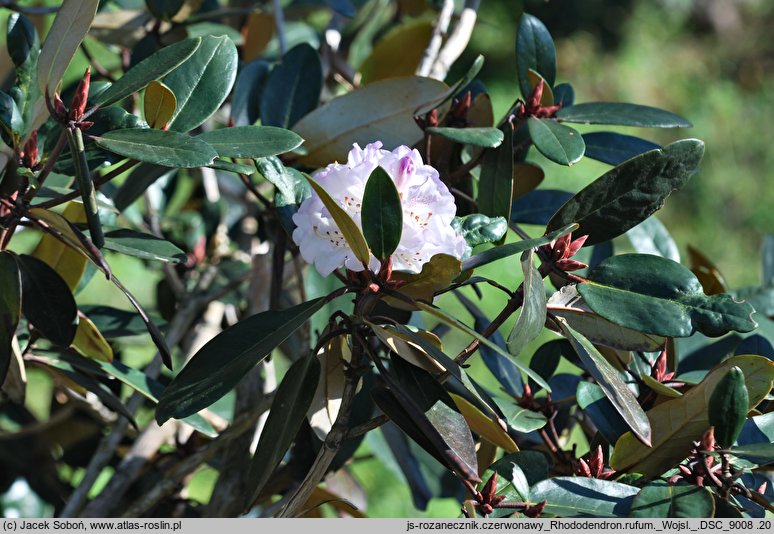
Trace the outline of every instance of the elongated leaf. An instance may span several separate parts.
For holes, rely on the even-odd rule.
[[[177,98],[176,112],[170,122],[170,129],[181,132],[186,132],[200,125],[219,108],[230,92],[236,77],[238,57],[235,45],[227,36],[214,37],[208,36],[202,38],[201,43],[187,59],[164,78],[164,84],[170,88]]]
[[[532,502],[548,501],[543,513],[564,517],[626,517],[632,504],[634,497],[638,492],[638,488],[616,482],[591,478],[571,477],[555,477],[540,482],[532,487],[530,493]]]
[[[61,214],[37,208],[30,209],[30,215],[42,221],[50,227],[58,234],[59,238],[47,233],[43,235],[31,255],[45,262],[61,276],[72,292],[76,289],[85,271],[88,260],[93,254],[78,237],[75,229],[68,223],[72,220],[83,223],[85,219],[82,203],[69,202]]]
[[[159,50],[130,69],[105,91],[96,98],[93,103],[104,107],[119,101],[144,87],[153,81],[163,77],[187,60],[198,48],[202,42],[202,38],[191,38],[173,44]]]
[[[297,134],[285,129],[268,126],[242,126],[237,127],[214,130],[200,134],[197,138],[206,142],[215,149],[220,157],[253,158],[261,158],[281,154],[297,148],[303,141]]]
[[[112,196],[116,209],[123,211],[135,201],[142,196],[145,191],[157,180],[165,175],[170,175],[176,172],[176,169],[170,169],[169,167],[146,163],[141,163],[132,171],[125,181]]]
[[[241,321],[218,335],[203,346],[173,380],[160,398],[155,419],[161,424],[170,418],[180,418],[191,415],[208,406],[231,390],[248,372],[325,304],[326,298],[318,298],[284,310],[259,313]]]
[[[78,314],[78,324],[75,336],[72,343],[72,347],[79,353],[88,358],[109,362],[113,360],[113,349],[91,320],[86,315],[79,311]]]
[[[348,345],[346,336],[336,336],[322,347],[316,356],[319,362],[320,372],[314,395],[307,412],[310,427],[321,441],[325,440],[338,416],[346,381],[344,367],[351,359],[351,352]]]
[[[65,72],[82,41],[86,35],[96,13],[99,0],[64,0],[58,11],[41,50],[38,62],[38,81],[40,90],[44,93],[47,89],[52,93],[56,90],[63,77]]]
[[[715,387],[708,403],[709,422],[715,429],[715,437],[718,444],[725,448],[731,447],[736,441],[746,420],[749,403],[749,398],[744,375],[741,369],[737,367],[732,367]]]
[[[21,273],[22,289],[22,313],[45,337],[57,345],[67,347],[72,343],[77,327],[77,306],[67,285],[55,271],[45,263],[31,256],[21,255],[16,258]]]
[[[612,257],[604,261],[589,274],[587,283],[579,284],[578,291],[594,312],[614,323],[645,333],[671,337],[686,337],[697,331],[712,336],[721,335],[731,330],[746,332],[755,328],[756,324],[751,318],[754,309],[747,303],[736,301],[728,294],[706,296],[696,276],[685,267],[675,262],[654,255],[626,254]]]
[[[147,332],[145,325],[141,318],[134,312],[109,306],[97,305],[83,305],[79,307],[90,319],[100,331],[106,339],[113,339],[138,335],[143,334]],[[164,323],[159,318],[158,323]]]
[[[508,352],[515,357],[519,356],[529,342],[533,340],[541,333],[546,317],[546,297],[543,279],[536,266],[534,253],[530,250],[523,253],[521,259],[521,264],[523,275],[523,302],[519,316],[507,339]]]
[[[502,130],[492,127],[473,127],[463,128],[441,127],[428,127],[426,132],[443,137],[457,143],[488,148],[495,148],[501,145],[504,139],[504,134]]]
[[[628,431],[628,427],[626,423],[607,397],[604,392],[598,385],[588,382],[579,382],[576,395],[578,406],[583,410],[584,414],[590,418],[602,436],[608,443],[613,444],[624,434]]]
[[[364,268],[368,268],[370,260],[370,251],[367,243],[362,231],[355,222],[321,186],[310,177],[305,176],[311,186],[331,215],[347,243],[352,250],[356,258],[363,264]]]
[[[494,150],[487,151],[482,162],[477,201],[480,212],[485,215],[492,217],[503,216],[506,220],[510,220],[511,203],[513,192],[513,171],[514,167],[513,154],[513,127],[509,122],[503,126],[504,132],[504,139],[502,144]]]
[[[20,136],[24,128],[24,123],[22,115],[15,100],[9,95],[0,90],[0,124],[6,133],[10,135]]]
[[[548,229],[555,229],[572,221],[580,224],[579,235],[589,235],[586,245],[592,245],[614,238],[641,222],[662,207],[665,200],[673,191],[681,188],[696,171],[704,152],[704,143],[694,138],[673,143],[660,150],[651,151],[629,160],[604,174],[565,203],[548,223]]]
[[[516,50],[519,83],[523,97],[528,96],[532,88],[529,78],[529,69],[535,71],[545,79],[549,86],[553,86],[556,75],[556,53],[554,44],[549,32],[543,23],[534,16],[524,13],[520,19],[517,31]]]
[[[393,278],[405,282],[397,291],[402,294],[415,300],[422,300],[428,302],[432,302],[435,294],[440,291],[446,289],[461,275],[461,262],[455,257],[444,254],[436,254],[428,261],[423,264],[421,272],[417,274],[396,272],[393,273]],[[387,297],[383,300],[395,308],[406,310],[416,310],[412,304],[394,297]]]
[[[557,319],[562,332],[570,342],[583,363],[584,367],[592,376],[629,427],[642,442],[649,445],[651,441],[651,429],[649,420],[644,411],[639,404],[636,397],[627,386],[618,373],[599,352],[590,341],[567,325],[563,319]]]
[[[582,135],[585,145],[585,156],[611,165],[618,165],[631,158],[652,150],[662,148],[658,144],[632,136],[611,132],[595,132]]]
[[[655,216],[651,216],[643,222],[627,231],[626,234],[635,249],[637,253],[658,255],[679,263],[680,261],[680,256],[678,248],[676,244],[666,228]]]
[[[659,476],[680,462],[690,453],[694,441],[699,439],[710,426],[707,410],[710,397],[720,379],[735,365],[743,371],[749,396],[750,409],[759,403],[770,391],[774,380],[774,362],[760,356],[744,355],[732,357],[717,366],[696,386],[682,396],[662,403],[647,412],[652,431],[652,447],[647,447],[641,443],[629,432],[623,435],[616,444],[610,462],[612,469],[641,473],[651,478]]]
[[[577,224],[570,224],[570,225],[545,235],[541,237],[508,244],[492,248],[478,254],[472,256],[462,262],[462,272],[473,269],[516,254],[522,253],[527,250],[535,248],[551,242],[559,237],[568,234],[577,230]]]
[[[262,90],[270,71],[270,64],[263,60],[255,60],[242,67],[237,77],[233,93],[231,108],[231,116],[236,126],[253,125],[260,117],[260,102]],[[273,28],[273,16],[271,22]]]
[[[579,132],[552,120],[535,118],[528,119],[528,126],[530,137],[536,148],[548,159],[559,164],[569,166],[577,162],[583,157],[585,150],[585,143]]]
[[[164,128],[168,123],[174,114],[177,106],[175,95],[167,86],[160,82],[154,80],[150,82],[146,88],[144,96],[144,112],[145,120],[151,128]]]
[[[40,44],[37,32],[32,22],[26,17],[18,13],[13,13],[8,17],[7,32],[7,43],[8,52],[16,68],[16,85],[8,90],[16,103],[24,124],[23,131],[25,135],[30,129],[32,125],[33,114],[40,92],[37,81],[37,68],[40,51]]]
[[[399,25],[391,29],[375,44],[372,51],[359,67],[362,83],[367,84],[380,80],[414,74],[421,60],[425,49],[431,37],[433,30],[433,22],[429,19],[422,17]],[[401,53],[396,53],[399,49]]]
[[[456,232],[464,237],[468,246],[472,248],[481,244],[492,243],[499,241],[505,236],[508,228],[507,220],[502,217],[491,218],[481,214],[472,214],[462,217],[455,217],[452,222],[452,226]]]
[[[122,156],[136,160],[168,167],[199,167],[211,164],[218,155],[214,148],[207,143],[197,138],[173,131],[164,131],[155,129],[137,128],[114,130],[94,139],[99,146]]]
[[[573,194],[565,191],[557,190],[542,189],[529,192],[524,196],[518,198],[513,201],[511,211],[511,222],[520,223],[542,225],[547,225],[556,212],[569,200],[573,197]]]
[[[386,260],[397,248],[401,238],[403,226],[403,210],[400,196],[392,179],[383,168],[377,166],[370,176],[366,184],[362,202],[361,216],[364,236],[373,254],[381,261]]]
[[[363,146],[379,138],[387,150],[402,145],[411,145],[421,139],[422,132],[412,118],[416,109],[428,103],[441,99],[449,87],[431,78],[412,77],[394,78],[376,82],[336,98],[307,115],[294,126],[293,130],[306,140],[307,155],[298,160],[309,167],[323,166],[333,161],[344,161],[354,142]]]
[[[738,457],[749,461],[759,466],[765,466],[774,463],[774,443],[755,443],[731,448],[730,453]]]
[[[273,69],[266,80],[262,93],[260,105],[261,121],[263,125],[288,128],[294,125],[300,119],[318,106],[323,82],[322,64],[318,52],[306,42],[293,47],[282,59],[282,62]]]
[[[545,380],[518,360],[511,357],[508,353],[474,330],[448,315],[435,306],[418,301],[417,306],[422,310],[434,316],[446,324],[463,332],[473,337],[497,353],[509,359],[526,374],[550,392],[550,387]]]
[[[110,230],[105,235],[105,248],[139,258],[174,263],[181,263],[187,260],[186,254],[176,246],[170,242],[149,234],[142,233],[127,229]]]
[[[626,103],[610,102],[595,102],[591,103],[585,103],[564,107],[557,112],[556,116],[559,121],[589,124],[603,124],[628,126],[670,128],[677,127],[692,127],[691,123],[682,117],[671,112],[647,106]]]
[[[22,302],[22,285],[20,272],[16,261],[10,252],[2,251],[0,255],[0,386],[4,382],[14,356],[12,346],[21,312]]]
[[[632,501],[630,517],[677,518],[706,518],[714,516],[715,508],[712,495],[707,488],[690,485],[674,485],[662,480],[655,480],[643,487]]]
[[[255,498],[260,493],[292,443],[305,417],[314,395],[320,373],[320,363],[313,354],[295,362],[287,372],[278,388],[251,463],[248,484],[249,490]]]
[[[61,358],[77,368],[92,374],[102,374],[116,378],[154,403],[158,403],[158,398],[164,390],[164,386],[141,371],[130,367],[116,360],[111,361],[89,360],[75,356],[64,354]],[[200,415],[195,414],[182,420],[199,432],[209,437],[216,437],[217,433],[209,423]]]
[[[550,298],[547,304],[549,312],[554,315],[562,318],[573,328],[594,343],[620,350],[656,351],[661,349],[666,341],[664,337],[644,333],[618,325],[592,312],[577,292],[577,286],[564,286]]]

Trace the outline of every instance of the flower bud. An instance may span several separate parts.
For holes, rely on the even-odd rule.
[[[70,108],[69,119],[76,122],[80,121],[83,117],[87,105],[90,83],[90,68],[87,68],[82,79],[77,86]]]

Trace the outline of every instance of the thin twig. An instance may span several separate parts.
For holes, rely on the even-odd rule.
[[[470,40],[477,18],[477,11],[480,4],[480,0],[466,0],[463,10],[452,32],[437,57],[430,72],[430,77],[439,80],[444,80],[452,64],[456,61],[466,48]]]
[[[38,187],[37,189],[30,189],[25,196],[26,200],[30,200],[42,186],[48,176],[52,170],[62,151],[67,143],[67,137],[66,130],[63,128],[55,146],[49,155],[43,168],[37,177]]]
[[[454,11],[454,0],[444,0],[444,2],[435,23],[430,41],[424,52],[421,60],[416,72],[417,76],[428,76],[438,56],[444,38],[448,30]]]

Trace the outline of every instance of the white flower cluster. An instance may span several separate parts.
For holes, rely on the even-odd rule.
[[[381,148],[383,143],[377,141],[361,149],[356,143],[349,153],[346,164],[333,163],[314,175],[315,179],[361,228],[361,206],[367,180],[376,166],[381,166],[393,180],[400,195],[403,211],[403,230],[399,245],[392,255],[393,270],[420,273],[423,264],[436,254],[445,254],[460,258],[469,250],[463,237],[455,232],[451,225],[456,213],[454,198],[433,167],[424,164],[418,151],[402,145],[390,152]],[[363,267],[351,250],[332,217],[318,196],[314,192],[311,198],[304,201],[292,219],[297,226],[292,237],[299,246],[302,258],[313,265],[325,277],[341,265],[353,271],[362,271]],[[379,270],[379,261],[372,255],[369,268],[374,271]]]

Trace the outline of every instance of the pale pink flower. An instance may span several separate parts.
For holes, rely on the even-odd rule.
[[[366,183],[371,173],[377,166],[381,166],[394,181],[401,198],[403,209],[403,230],[399,246],[392,255],[393,269],[415,273],[420,272],[423,264],[436,254],[445,254],[460,258],[469,251],[463,237],[455,232],[451,225],[456,213],[454,198],[433,167],[424,164],[418,151],[402,145],[390,152],[381,148],[383,143],[377,141],[361,149],[356,143],[349,153],[346,164],[333,163],[315,174],[314,178],[360,227],[362,201]],[[299,246],[302,257],[309,263],[313,263],[323,277],[342,266],[353,271],[363,271],[363,266],[357,259],[319,197],[313,193],[311,197],[303,202],[293,219],[297,227],[293,233],[293,239]],[[379,261],[372,255],[369,268],[376,272],[379,268]]]

